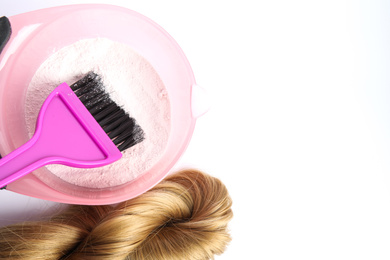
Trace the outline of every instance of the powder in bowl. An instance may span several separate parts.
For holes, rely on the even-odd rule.
[[[104,85],[111,98],[135,119],[145,132],[145,140],[138,144],[122,152],[123,156],[120,160],[110,165],[98,168],[86,169],[73,168],[61,165],[52,165],[46,166],[49,171],[67,183],[88,188],[107,188],[117,186],[132,181],[152,166],[163,153],[167,143],[170,131],[170,103],[165,86],[157,73],[149,62],[127,45],[103,38],[81,40],[59,50],[49,57],[38,69],[32,79],[27,91],[25,103],[25,115],[27,128],[30,138],[33,134],[40,108],[44,101],[54,88],[63,82],[67,82],[70,85],[81,78],[90,71],[94,71],[101,76]],[[44,182],[51,182],[46,173],[35,172],[36,176]]]

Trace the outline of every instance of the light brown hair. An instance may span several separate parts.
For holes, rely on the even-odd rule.
[[[227,229],[228,223],[233,215],[231,208],[232,203],[227,190],[221,181],[197,170],[185,170],[169,176],[149,191],[133,199],[121,203],[115,206],[83,206],[75,205],[71,206],[64,212],[52,218],[48,221],[28,222],[0,228],[0,259],[92,259],[96,260],[103,259],[117,260],[121,259],[138,260],[198,260],[213,259],[213,255],[222,253],[231,239]]]

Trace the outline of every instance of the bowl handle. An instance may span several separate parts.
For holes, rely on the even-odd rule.
[[[3,16],[4,17],[0,17],[0,54],[3,49],[8,41],[11,35],[11,27],[9,19],[7,17]]]
[[[192,87],[191,103],[192,115],[194,118],[198,118],[203,115],[210,110],[211,106],[211,99],[209,93],[203,88],[196,84],[195,83]]]

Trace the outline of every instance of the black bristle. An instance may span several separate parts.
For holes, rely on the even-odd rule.
[[[114,113],[120,110],[120,108],[114,103],[109,103],[111,104],[106,104],[106,106],[97,113],[94,116],[94,117],[99,123],[100,124],[105,124],[105,123],[108,119],[105,118],[112,116],[112,114],[116,114]],[[102,120],[106,120],[104,121],[102,122],[101,122]],[[106,102],[105,100],[104,102]]]
[[[109,105],[111,103],[107,103],[106,98],[107,100],[107,96],[105,95],[99,95],[99,97],[94,99],[93,101],[87,102],[89,103],[85,105],[91,114],[94,116],[96,115]]]
[[[133,133],[132,138],[128,138],[119,145],[117,146],[119,150],[121,150],[122,151],[127,149],[144,140],[144,134],[142,129],[139,125],[135,125],[133,129]]]
[[[117,127],[109,133],[109,137],[114,141],[114,143],[118,144],[122,142],[118,140],[122,140],[118,138],[122,135],[127,136],[129,135],[126,133],[128,128],[132,128],[133,126],[130,121],[126,121],[122,123]]]
[[[121,152],[131,147],[144,140],[144,130],[136,123],[135,119],[131,117],[109,97],[108,93],[106,93],[104,86],[100,77],[95,72],[90,72],[81,79],[70,86],[76,95],[111,139]]]
[[[90,72],[81,79],[70,86],[73,91],[75,91],[81,88],[81,87],[85,87],[88,82],[92,81],[97,80],[98,83],[100,83],[100,79],[96,79],[98,78],[98,76],[97,74],[93,72]]]

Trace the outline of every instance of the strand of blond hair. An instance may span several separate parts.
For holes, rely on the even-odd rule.
[[[64,212],[47,221],[33,222],[27,222],[6,227],[0,228],[0,259],[31,259],[60,260],[71,259],[150,260],[200,260],[213,259],[214,255],[222,254],[231,239],[228,230],[228,223],[233,215],[231,208],[232,202],[226,188],[220,180],[196,170],[184,170],[168,177],[150,190],[135,198],[121,203],[115,206],[71,206]]]

